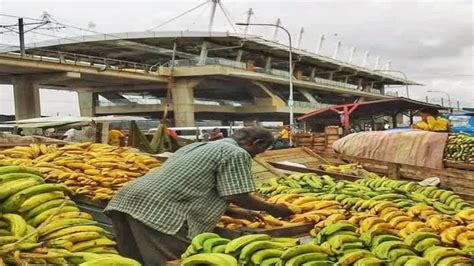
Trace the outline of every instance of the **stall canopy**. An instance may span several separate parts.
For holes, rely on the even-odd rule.
[[[299,121],[319,120],[332,121],[340,121],[346,130],[350,128],[350,119],[355,119],[378,116],[388,116],[395,117],[399,114],[403,114],[408,115],[411,119],[416,112],[424,107],[433,107],[439,109],[449,109],[438,105],[432,104],[401,97],[396,98],[362,102],[342,105],[335,105],[313,111],[296,119]]]
[[[143,117],[131,116],[112,116],[90,117],[75,117],[68,116],[64,117],[45,117],[28,119],[13,121],[7,121],[0,124],[0,128],[12,128],[16,127],[21,128],[41,128],[56,127],[63,126],[71,124],[87,124],[93,121],[99,123],[108,123],[126,121],[132,121],[149,120]]]

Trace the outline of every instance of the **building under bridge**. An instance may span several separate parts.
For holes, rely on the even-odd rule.
[[[0,83],[13,84],[16,116],[20,119],[40,116],[39,87],[78,91],[81,115],[88,116],[117,114],[124,115],[139,115],[161,118],[167,104],[174,126],[193,126],[197,120],[240,121],[244,120],[277,121],[288,122],[288,98],[289,94],[288,47],[256,36],[224,32],[135,32],[107,35],[97,35],[53,40],[29,45],[25,55],[20,55],[15,49],[3,50],[0,56]],[[347,63],[299,49],[294,49],[294,80],[295,117],[329,105],[351,103],[359,101],[389,98],[385,91],[386,85],[418,85],[414,82],[378,71]]]

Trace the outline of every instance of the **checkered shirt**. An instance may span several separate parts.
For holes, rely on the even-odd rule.
[[[207,231],[212,231],[217,221],[225,212],[227,205],[224,197],[243,193],[254,192],[256,188],[251,172],[251,157],[248,152],[238,146],[234,139],[224,139],[213,142],[201,142],[188,145],[180,149],[172,156],[157,170],[138,178],[120,190],[107,206],[105,211],[114,210],[128,214],[147,225],[163,233],[175,235],[185,222],[189,228],[188,238]]]

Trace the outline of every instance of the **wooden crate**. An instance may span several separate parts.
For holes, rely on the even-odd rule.
[[[263,160],[256,158],[252,160],[252,168],[251,170],[257,184],[260,184],[268,181],[269,179],[279,177],[286,176],[280,171],[279,171],[275,168]]]
[[[335,165],[344,164],[344,161],[332,157],[328,159],[316,153],[310,149],[305,147],[300,147],[296,148],[292,148],[276,150],[271,150],[257,156],[257,158],[261,159],[273,165],[272,163],[277,163],[285,161],[301,164],[307,167],[316,169],[322,164],[333,164]]]

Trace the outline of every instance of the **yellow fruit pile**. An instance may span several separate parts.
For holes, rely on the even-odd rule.
[[[103,228],[99,227],[90,214],[80,211],[76,204],[67,197],[65,193],[71,192],[63,185],[57,184],[46,184],[39,173],[28,168],[17,166],[5,166],[0,168],[0,226],[0,265],[5,265],[1,262],[18,265],[37,264],[47,264],[64,265],[68,264],[93,265],[103,265],[104,258],[121,265],[135,266],[140,264],[132,260],[119,256],[115,248],[115,242],[109,239],[107,232]]]
[[[254,229],[258,228],[263,229],[269,229],[277,227],[292,226],[299,225],[296,223],[281,220],[274,217],[268,214],[262,214],[263,221],[259,222],[260,221],[253,222],[245,219],[241,219],[235,218],[228,216],[222,216],[216,226],[223,228],[230,229],[228,230],[233,230],[245,227],[246,228],[250,228]]]
[[[94,200],[110,200],[116,191],[135,178],[143,175],[153,169],[160,166],[160,162],[156,159],[141,153],[131,152],[126,149],[105,144],[85,143],[67,145],[60,147],[55,145],[33,144],[29,146],[20,146],[5,150],[0,151],[0,162],[8,164],[37,168],[45,177],[48,182],[62,183],[75,193],[79,195],[83,195]]]

